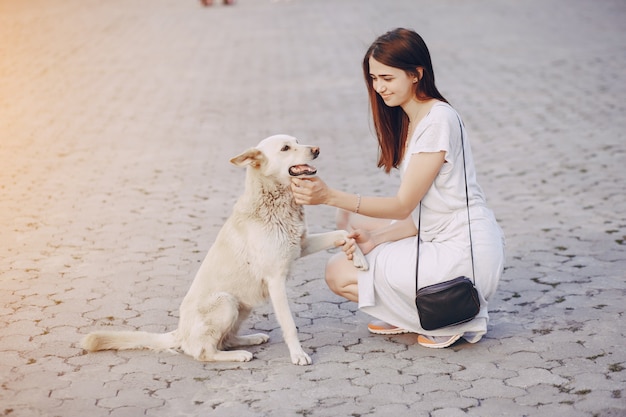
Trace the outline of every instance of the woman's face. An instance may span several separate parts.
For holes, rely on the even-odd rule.
[[[369,58],[370,75],[373,85],[374,90],[379,94],[387,106],[393,107],[398,106],[403,106],[415,98],[415,89],[414,78],[401,69],[385,65],[376,60],[372,57]]]

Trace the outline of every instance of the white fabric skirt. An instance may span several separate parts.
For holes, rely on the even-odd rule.
[[[416,237],[412,237],[379,245],[366,256],[371,268],[367,271],[359,271],[358,276],[359,308],[364,312],[390,324],[419,334],[437,336],[448,336],[462,333],[464,339],[471,343],[478,342],[487,331],[488,317],[488,300],[494,294],[503,271],[504,263],[504,239],[503,234],[492,213],[487,207],[471,207],[471,225],[475,272],[475,283],[480,297],[481,307],[479,314],[470,322],[437,330],[427,331],[421,328],[415,303],[416,282],[415,273],[417,248]],[[422,241],[420,245],[419,288],[462,276],[472,277],[472,266],[466,215],[460,217],[445,232],[439,234],[431,241]]]

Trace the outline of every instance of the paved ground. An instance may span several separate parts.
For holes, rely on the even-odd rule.
[[[491,416],[626,416],[624,295],[626,287],[626,114],[623,102],[626,95],[626,3],[622,0],[478,0],[473,2],[397,0],[240,0],[236,6],[204,9],[192,0],[0,0],[0,416],[241,416]],[[327,252],[297,262],[289,290],[303,345],[315,362],[309,367],[292,366],[271,307],[259,308],[245,330],[269,332],[271,343],[253,349],[256,360],[243,364],[202,364],[180,354],[140,352],[86,354],[76,345],[82,335],[94,329],[172,330],[176,325],[178,305],[242,186],[243,172],[228,164],[227,159],[271,133],[286,132],[323,148],[318,167],[327,181],[348,191],[382,195],[393,192],[397,179],[377,172],[375,143],[370,129],[359,62],[368,44],[379,34],[398,25],[421,31],[431,49],[441,90],[463,114],[470,133],[481,182],[508,238],[508,266],[492,306],[489,335],[476,346],[460,343],[446,350],[428,350],[415,344],[415,336],[379,337],[367,334],[367,317],[329,291],[321,280]],[[313,231],[332,229],[332,210],[321,207],[307,208]]]

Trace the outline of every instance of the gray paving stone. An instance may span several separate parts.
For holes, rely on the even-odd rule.
[[[468,413],[461,409],[457,408],[441,408],[443,409],[438,409],[433,411],[431,414],[434,417],[465,417],[469,414]]]
[[[626,164],[625,4],[622,0],[484,1],[470,3],[360,0],[239,0],[235,6],[203,8],[196,1],[128,0],[124,2],[7,0],[0,3],[0,326],[0,415],[13,417],[152,416],[478,416],[622,417],[626,412],[623,300],[626,290],[626,179],[621,168]],[[347,191],[386,196],[398,186],[398,175],[383,176],[376,168],[376,143],[372,135],[360,65],[365,48],[379,34],[398,25],[418,29],[430,46],[441,90],[461,112],[469,132],[481,183],[507,237],[507,267],[497,293],[490,302],[491,318],[488,335],[477,345],[460,344],[438,352],[417,346],[415,335],[371,336],[364,327],[369,319],[352,304],[330,293],[323,281],[323,266],[330,253],[320,253],[296,262],[288,291],[303,345],[315,360],[311,367],[293,367],[271,307],[261,306],[244,325],[245,332],[267,331],[270,343],[252,348],[256,360],[242,364],[205,364],[172,352],[104,352],[86,355],[77,345],[83,334],[95,329],[171,330],[177,325],[178,307],[200,263],[241,190],[244,171],[231,166],[227,160],[271,133],[284,132],[321,147],[318,169],[326,181]],[[316,232],[333,228],[333,209],[308,207],[310,228]]]

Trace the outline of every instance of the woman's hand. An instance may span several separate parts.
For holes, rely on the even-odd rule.
[[[352,260],[357,246],[360,248],[364,255],[365,254],[369,253],[376,245],[372,238],[371,234],[365,230],[355,230],[349,234],[347,240],[343,240],[336,242],[336,246],[343,246],[341,250],[345,253],[348,260]]]
[[[319,177],[313,177],[299,178],[295,177],[291,179],[291,189],[297,204],[304,205],[313,205],[326,204],[328,200],[330,189]]]
[[[357,229],[349,233],[348,237],[354,240],[364,254],[367,254],[373,250],[377,245],[373,238],[371,233],[369,231],[361,229]],[[355,251],[353,250],[350,252],[352,253]]]

